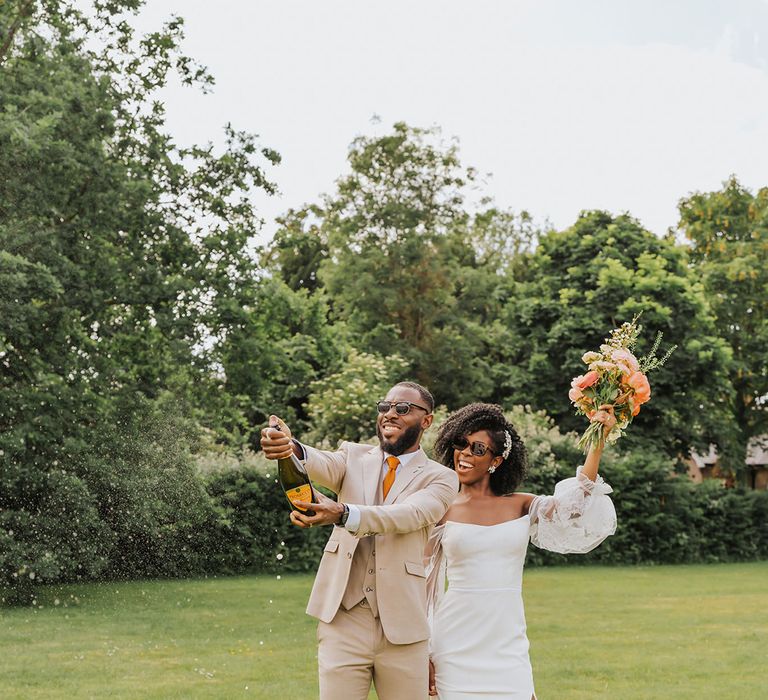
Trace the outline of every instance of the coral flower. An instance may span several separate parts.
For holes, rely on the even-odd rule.
[[[585,389],[595,384],[599,380],[600,376],[597,371],[590,371],[583,375],[579,376],[573,379],[571,386],[574,388],[581,390]]]
[[[637,371],[630,375],[627,382],[635,391],[634,399],[637,406],[647,402],[650,398],[651,394],[650,386],[647,377],[641,372]]]
[[[582,390],[576,387],[572,387],[570,390],[568,395],[570,400],[575,403],[583,396]]]

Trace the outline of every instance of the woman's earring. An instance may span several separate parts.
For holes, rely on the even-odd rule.
[[[492,466],[488,468],[488,472],[491,474],[493,474],[495,472],[496,468],[496,466]]]

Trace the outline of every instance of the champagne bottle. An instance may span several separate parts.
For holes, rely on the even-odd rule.
[[[278,459],[278,475],[280,484],[292,508],[305,515],[310,516],[316,515],[312,509],[302,509],[295,506],[295,501],[316,502],[314,490],[305,468],[295,455],[291,453],[289,457]],[[279,429],[277,425],[270,425],[270,428]]]

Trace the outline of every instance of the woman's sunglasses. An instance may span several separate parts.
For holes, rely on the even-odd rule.
[[[488,452],[495,453],[490,447],[481,442],[475,441],[470,444],[466,438],[457,438],[453,443],[452,447],[456,450],[461,451],[465,449],[468,445],[470,447],[470,451],[472,455],[480,457],[484,456]]]
[[[397,415],[405,415],[409,413],[412,407],[418,408],[428,413],[430,413],[428,409],[415,403],[402,401],[400,402],[379,401],[377,404],[377,409],[379,413],[384,414],[388,413],[393,406]]]

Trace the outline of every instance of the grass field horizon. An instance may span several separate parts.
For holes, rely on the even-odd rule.
[[[1,698],[246,698],[317,697],[315,621],[304,614],[312,575],[258,576],[73,585],[42,588],[38,608],[0,608],[0,694]],[[765,690],[764,660],[768,642],[768,562],[644,567],[578,567],[529,569],[524,576],[524,595],[536,689],[541,700],[581,700],[603,698],[614,700],[759,698]]]

